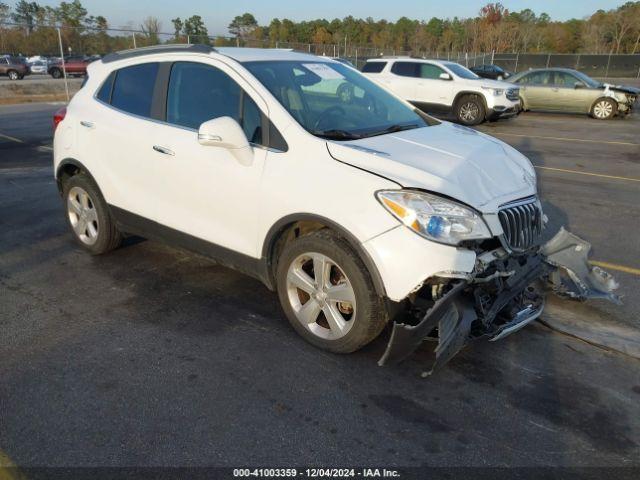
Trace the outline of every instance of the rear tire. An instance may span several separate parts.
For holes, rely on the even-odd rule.
[[[613,99],[607,98],[601,98],[596,101],[592,107],[591,112],[592,117],[598,120],[607,120],[611,119],[616,115],[617,111],[617,103]]]
[[[13,70],[9,70],[7,74],[10,80],[17,80],[21,77],[20,76],[17,71]]]
[[[483,120],[484,122],[486,113],[483,101],[479,97],[478,95],[465,95],[460,98],[456,104],[456,110],[455,108],[456,117],[460,123],[469,126],[479,125]]]
[[[67,220],[76,241],[82,248],[94,255],[106,253],[116,248],[121,244],[122,236],[117,229],[109,211],[108,206],[97,186],[87,175],[81,173],[70,178],[63,183],[63,200]]]
[[[383,299],[377,295],[368,271],[357,254],[346,241],[328,229],[323,229],[295,239],[285,246],[278,260],[276,275],[277,290],[282,307],[293,328],[307,341],[315,346],[336,353],[349,353],[359,349],[377,337],[389,320]]]

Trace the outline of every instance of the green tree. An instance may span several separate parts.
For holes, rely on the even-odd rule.
[[[36,2],[28,2],[25,0],[20,0],[14,8],[14,12],[11,16],[14,22],[19,23],[24,25],[28,34],[32,33],[35,26],[35,21],[38,14],[43,8]]]
[[[242,15],[236,16],[231,22],[228,26],[229,32],[235,37],[240,39],[244,39],[254,30],[258,27],[258,23],[254,16],[250,13],[245,13]]]
[[[188,36],[195,37],[196,43],[203,43],[208,44],[209,42],[207,29],[200,15],[194,15],[184,20],[183,33]]]
[[[180,40],[180,36],[184,27],[184,24],[180,17],[178,17],[171,20],[172,23],[174,28],[174,33],[175,41],[179,41]]]

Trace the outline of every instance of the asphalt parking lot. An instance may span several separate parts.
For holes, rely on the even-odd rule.
[[[360,352],[347,356],[330,355],[306,344],[290,328],[273,293],[254,280],[193,255],[152,242],[135,239],[105,257],[89,257],[74,244],[66,226],[51,170],[51,117],[58,105],[0,106],[0,454],[20,466],[120,466],[369,465],[392,466],[640,466],[640,363],[635,359],[595,347],[536,323],[499,343],[474,343],[431,379],[419,378],[429,355],[429,344],[404,364],[391,368],[376,367],[389,332]],[[538,169],[540,189],[552,234],[561,224],[593,243],[593,258],[614,267],[626,305],[561,303],[561,308],[576,311],[596,322],[605,317],[640,328],[640,240],[637,233],[640,214],[640,115],[604,123],[574,115],[527,113],[515,119],[482,125],[480,129],[509,143],[529,157]]]

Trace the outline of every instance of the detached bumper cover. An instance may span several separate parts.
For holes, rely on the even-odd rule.
[[[491,341],[499,340],[520,329],[540,316],[544,307],[544,293],[545,287],[562,296],[575,299],[601,298],[620,303],[620,298],[612,292],[618,285],[608,273],[588,263],[589,243],[562,229],[559,233],[535,253],[530,253],[505,260],[500,270],[491,277],[461,280],[436,301],[416,325],[395,323],[386,349],[379,361],[379,365],[395,364],[407,358],[427,339],[437,341],[434,360],[427,374],[431,374],[443,366],[473,338],[486,337]]]

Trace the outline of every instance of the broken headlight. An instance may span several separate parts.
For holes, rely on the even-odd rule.
[[[468,207],[447,199],[421,192],[405,190],[385,190],[376,193],[377,198],[388,211],[408,227],[420,235],[430,240],[451,245],[456,245],[465,240],[484,239],[492,236],[487,226],[481,217]]]

